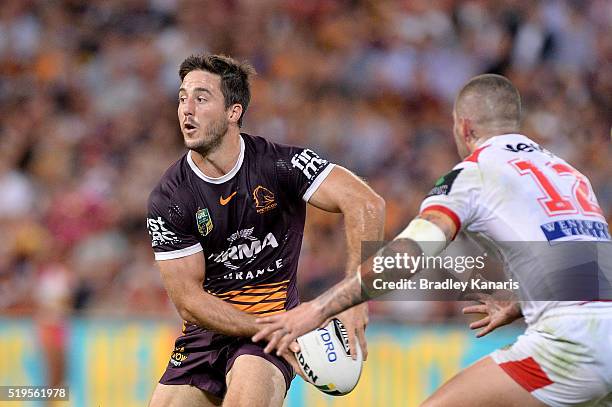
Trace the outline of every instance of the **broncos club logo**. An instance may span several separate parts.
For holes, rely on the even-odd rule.
[[[253,200],[254,198],[257,213],[262,214],[271,210],[277,207],[277,203],[275,201],[275,196],[273,192],[263,186],[259,185],[254,189],[253,194]]]

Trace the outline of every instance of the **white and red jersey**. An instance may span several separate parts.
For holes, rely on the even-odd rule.
[[[437,182],[422,204],[421,212],[436,209],[448,214],[456,224],[457,228],[478,240],[484,239],[495,245],[504,259],[512,278],[519,282],[523,313],[527,322],[531,324],[548,309],[576,303],[568,301],[536,301],[528,289],[542,275],[549,272],[552,259],[526,252],[520,248],[526,246],[506,244],[506,242],[543,242],[542,247],[553,247],[556,242],[571,240],[588,241],[610,241],[609,229],[588,179],[565,161],[546,150],[530,139],[520,134],[505,134],[487,139],[473,153]]]

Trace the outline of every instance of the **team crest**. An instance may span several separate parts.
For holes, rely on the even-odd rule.
[[[253,200],[254,198],[257,213],[262,214],[271,210],[277,207],[277,203],[275,201],[275,196],[273,192],[260,185],[255,188],[253,192]]]
[[[196,218],[198,230],[202,236],[206,236],[213,230],[213,225],[211,217],[209,212],[207,208],[197,210],[196,214]]]

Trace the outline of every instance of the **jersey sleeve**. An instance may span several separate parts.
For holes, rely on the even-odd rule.
[[[301,199],[308,202],[312,196],[332,170],[335,165],[327,160],[321,157],[311,149],[305,149],[297,147],[291,147],[283,150],[281,159],[277,161],[276,169],[280,182],[283,187],[290,195]]]
[[[430,210],[437,210],[446,214],[454,221],[458,233],[463,227],[468,227],[475,219],[478,207],[478,204],[482,194],[482,179],[480,169],[476,163],[468,162],[462,162],[454,167],[450,172],[439,178],[434,186],[429,192],[420,207],[420,214]]]
[[[156,260],[166,260],[175,259],[188,256],[202,251],[203,249],[196,235],[193,231],[194,227],[190,221],[189,213],[180,202],[175,201],[158,190],[155,190],[149,197],[148,205],[147,226]]]

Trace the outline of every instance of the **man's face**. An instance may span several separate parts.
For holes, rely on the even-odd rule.
[[[464,137],[465,124],[464,120],[458,117],[457,114],[456,109],[453,109],[453,134],[459,156],[463,159],[468,156],[470,152],[466,142],[465,135]]]
[[[221,91],[219,76],[202,70],[196,70],[188,73],[185,77],[179,90],[178,105],[178,117],[184,139],[185,146],[202,154],[206,155],[220,145],[228,128],[228,119],[223,95]]]

